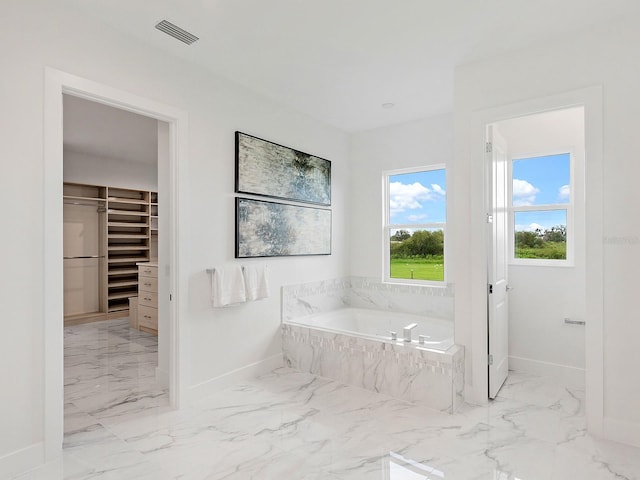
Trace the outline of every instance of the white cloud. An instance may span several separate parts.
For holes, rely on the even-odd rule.
[[[540,190],[527,181],[514,178],[513,181],[513,202],[514,206],[520,206],[533,205],[535,201],[536,195]]]
[[[515,231],[529,231],[533,232],[539,229],[539,230],[543,231],[547,228],[537,223],[532,223],[528,225],[515,225]]]
[[[390,211],[391,215],[401,213],[407,210],[413,210],[422,208],[422,202],[430,201],[435,199],[434,191],[417,182],[410,184],[404,184],[400,182],[391,182],[389,185],[390,199]],[[438,189],[442,190],[439,186]]]
[[[437,184],[431,184],[432,189],[434,193],[444,196],[446,195],[446,191],[440,186]]]
[[[559,188],[558,195],[559,199],[564,200],[569,199],[570,197],[570,186],[568,185],[564,185]]]
[[[413,215],[408,215],[407,218],[410,222],[415,223],[428,219],[428,215],[426,214],[415,215],[411,214]]]

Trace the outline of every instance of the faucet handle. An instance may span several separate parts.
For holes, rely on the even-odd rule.
[[[419,343],[420,345],[424,345],[425,341],[425,339],[428,337],[425,335],[419,335]]]
[[[407,342],[411,342],[412,331],[416,326],[417,328],[417,323],[413,323],[408,325],[403,328],[403,333],[404,341]]]
[[[392,341],[396,341],[397,339],[397,332],[393,331],[389,331],[390,335],[391,335],[391,339]]]

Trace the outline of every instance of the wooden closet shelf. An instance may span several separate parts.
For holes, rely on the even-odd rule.
[[[143,216],[148,217],[150,213],[143,211],[124,210],[112,209],[108,209],[107,213],[111,215],[135,216],[139,216],[141,217]]]
[[[129,290],[122,292],[110,294],[108,296],[108,300],[114,300],[125,299],[133,296],[137,296],[138,293],[136,288],[132,290]]]
[[[108,261],[110,264],[113,263],[131,263],[148,261],[149,259],[147,257],[143,256],[137,256],[135,257],[121,257],[109,258]]]
[[[119,197],[115,197],[112,196],[108,197],[109,202],[114,203],[130,204],[139,205],[147,205],[148,203],[146,200],[134,199]]]
[[[119,233],[115,234],[108,234],[108,238],[111,239],[147,239],[148,237],[147,235],[141,234],[132,234],[122,233]]]
[[[149,246],[143,245],[137,245],[127,244],[129,245],[125,245],[121,246],[122,245],[114,246],[112,245],[108,246],[108,250],[111,251],[132,251],[149,250],[150,248]]]
[[[95,197],[74,196],[72,195],[63,195],[63,199],[76,200],[86,201],[99,202],[105,202],[106,200],[105,198]]]
[[[137,279],[133,280],[121,281],[110,281],[108,285],[109,288],[118,288],[130,286],[135,286],[139,285]]]
[[[128,311],[128,303],[121,303],[113,306],[109,306],[108,311],[109,313],[114,312],[119,312]]]
[[[148,224],[147,223],[135,222],[108,222],[107,226],[112,227],[120,227],[143,228],[148,226]]]
[[[138,271],[137,268],[121,268],[119,269],[113,269],[108,271],[108,275],[111,276],[120,276],[137,274]]]

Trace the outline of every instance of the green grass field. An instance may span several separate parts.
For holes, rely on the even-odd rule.
[[[546,242],[543,247],[529,248],[531,247],[524,247],[516,245],[515,254],[515,258],[538,259],[566,259],[566,242]]]
[[[391,278],[404,279],[444,281],[444,264],[442,256],[428,259],[420,258],[411,258],[391,259],[390,270],[390,274]]]

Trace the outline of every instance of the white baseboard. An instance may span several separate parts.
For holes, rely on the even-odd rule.
[[[44,443],[40,442],[0,457],[0,478],[9,479],[20,474],[41,466],[44,462]]]
[[[530,373],[553,378],[561,381],[564,385],[576,387],[585,387],[585,369],[535,360],[518,357],[509,356],[509,369],[514,371]]]
[[[622,422],[618,420],[607,418],[605,416],[604,423],[604,437],[609,440],[630,445],[637,447],[640,447],[640,424],[636,423]]]
[[[169,386],[169,372],[158,367],[156,367],[155,372],[155,377],[156,381],[160,386],[168,388]]]
[[[255,363],[242,367],[206,381],[192,386],[188,388],[187,397],[187,403],[215,394],[223,389],[238,383],[258,377],[284,365],[283,354],[279,353]]]

